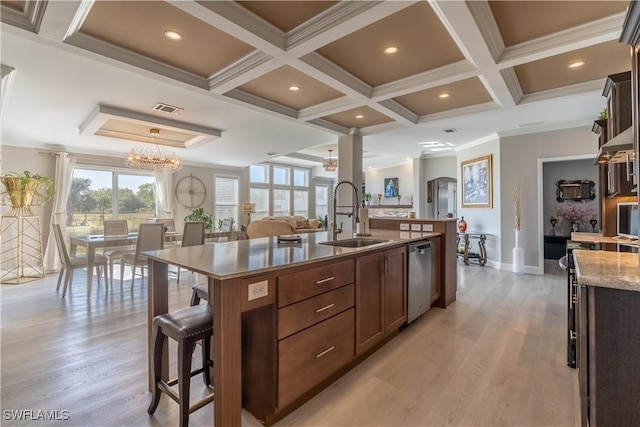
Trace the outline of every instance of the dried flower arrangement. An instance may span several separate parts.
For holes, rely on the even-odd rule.
[[[515,225],[515,230],[521,230],[521,212],[520,203],[519,186],[515,183],[512,187],[512,198],[514,207]]]

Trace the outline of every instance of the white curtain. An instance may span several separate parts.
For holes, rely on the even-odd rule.
[[[66,225],[67,209],[67,201],[71,186],[73,170],[76,162],[75,158],[69,156],[68,153],[60,152],[57,157],[54,181],[55,191],[50,224],[59,224]],[[50,226],[50,231],[43,260],[45,271],[50,272],[59,270],[60,266],[60,261],[56,245],[54,233],[51,231],[54,227]]]
[[[156,171],[155,170],[156,186],[157,217],[161,219],[166,218],[174,218],[173,201],[173,174],[167,167]]]

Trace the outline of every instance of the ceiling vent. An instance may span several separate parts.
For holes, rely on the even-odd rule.
[[[442,130],[446,133],[452,133],[457,132],[457,130],[453,128],[450,128]]]
[[[152,108],[155,110],[171,114],[180,114],[184,109],[180,107],[178,107],[163,103],[158,103]]]

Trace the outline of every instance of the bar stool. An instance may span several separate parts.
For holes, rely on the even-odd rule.
[[[195,284],[192,288],[192,295],[190,303],[191,306],[195,306],[200,304],[200,300],[209,301],[208,283],[201,283]]]
[[[211,386],[209,372],[214,363],[210,358],[210,347],[213,334],[213,308],[208,304],[202,304],[173,312],[156,316],[153,321],[153,332],[152,337],[153,347],[152,372],[154,386],[152,400],[148,409],[150,415],[154,413],[160,401],[162,391],[179,404],[180,410],[180,427],[187,427],[190,413],[215,400],[213,392],[189,407],[190,378],[200,373],[204,373],[204,381],[206,386]],[[161,362],[164,343],[166,336],[178,342],[178,378],[167,382],[161,380]],[[199,369],[191,371],[192,354],[197,340],[203,340],[202,351],[203,366]],[[179,394],[170,388],[178,383]]]

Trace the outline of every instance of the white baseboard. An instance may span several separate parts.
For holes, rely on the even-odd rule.
[[[545,274],[544,273],[544,269],[543,267],[531,266],[526,266],[525,264],[524,269],[524,274],[541,275]],[[513,264],[501,263],[499,269],[503,271],[508,271],[512,272],[513,270]]]

